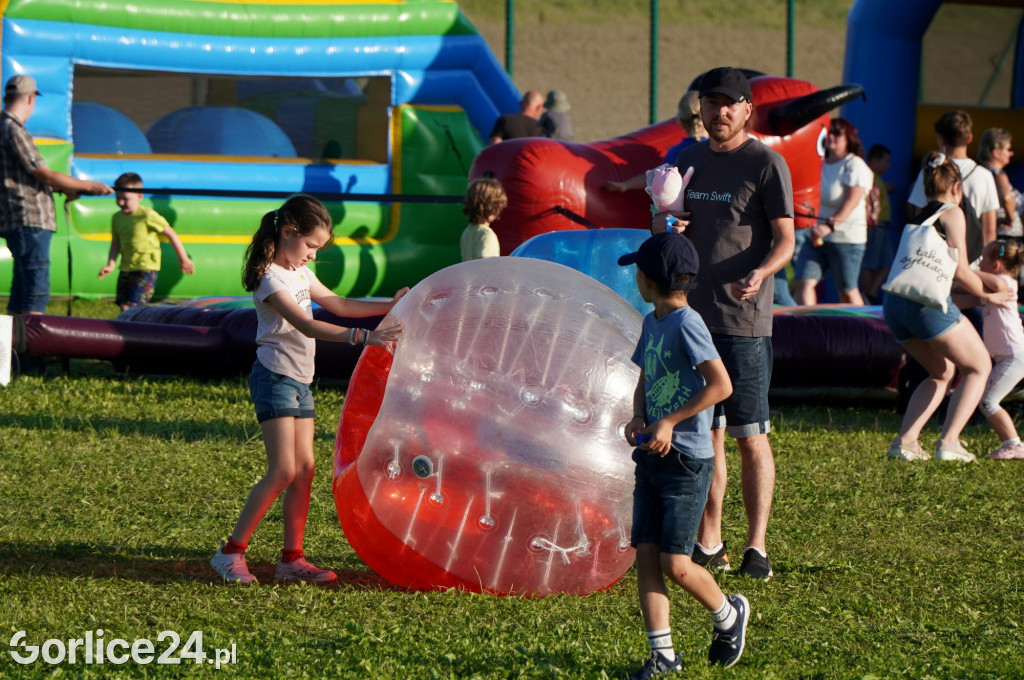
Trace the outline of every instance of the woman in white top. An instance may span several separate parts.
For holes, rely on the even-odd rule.
[[[865,304],[857,285],[867,240],[867,219],[866,198],[873,185],[873,173],[862,157],[864,150],[855,127],[846,119],[838,118],[832,121],[825,144],[826,154],[822,170],[820,217],[822,221],[811,229],[810,235],[796,255],[795,270],[795,297],[799,304],[809,305],[817,302],[816,287],[826,271],[831,270],[842,302],[857,305]]]

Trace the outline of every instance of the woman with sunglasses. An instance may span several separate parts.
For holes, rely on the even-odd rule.
[[[863,158],[864,150],[855,127],[846,119],[836,118],[831,122],[825,144],[826,155],[822,170],[821,201],[818,224],[811,228],[811,233],[795,257],[795,297],[799,304],[809,305],[817,303],[816,287],[827,271],[831,270],[841,302],[857,305],[865,304],[857,284],[867,241],[867,217],[866,198],[873,185],[874,175]]]

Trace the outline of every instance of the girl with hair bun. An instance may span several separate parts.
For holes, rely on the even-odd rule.
[[[888,457],[908,461],[926,460],[930,458],[918,441],[921,431],[946,395],[953,378],[959,370],[961,378],[951,395],[945,421],[934,451],[935,460],[969,462],[976,459],[960,442],[959,436],[981,399],[991,367],[984,344],[971,323],[965,319],[951,299],[947,301],[947,313],[889,293],[883,300],[884,318],[895,338],[928,373],[928,377],[917,386],[909,400],[898,435],[892,440]],[[958,260],[953,282],[980,299],[998,302],[1006,299],[1006,293],[988,292],[981,279],[969,266],[966,253],[966,220],[959,206],[964,191],[960,171],[953,160],[938,152],[930,152],[924,160],[923,181],[928,203],[917,217],[920,223],[945,208],[935,225],[950,247],[957,248]]]

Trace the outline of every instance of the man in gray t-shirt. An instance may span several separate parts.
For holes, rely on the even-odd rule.
[[[699,89],[702,119],[710,139],[681,151],[677,163],[682,172],[692,166],[694,171],[685,193],[684,208],[672,228],[685,232],[696,247],[701,263],[697,286],[689,296],[690,305],[702,315],[733,382],[734,394],[716,406],[711,435],[715,453],[715,469],[692,561],[710,568],[729,569],[728,557],[721,536],[721,516],[726,484],[725,433],[735,438],[741,455],[741,479],[748,520],[748,536],[739,573],[766,581],[773,573],[764,547],[775,481],[774,459],[767,436],[770,429],[767,395],[772,365],[771,349],[773,277],[792,257],[794,242],[792,183],[788,167],[781,156],[744,131],[753,110],[747,78],[737,69],[715,68],[703,75]],[[654,216],[652,231],[665,230],[665,215]]]
[[[714,151],[710,142],[695,145],[681,152],[678,162],[681,172],[692,166],[695,170],[686,191],[684,206],[690,214],[690,225],[685,232],[697,248],[702,264],[697,287],[690,296],[692,306],[700,313],[711,332],[752,337],[768,337],[772,331],[773,281],[771,275],[747,298],[734,295],[734,287],[764,265],[774,241],[772,220],[793,218],[792,185],[789,170],[782,156],[755,139],[741,132],[744,138],[736,149],[725,151]]]

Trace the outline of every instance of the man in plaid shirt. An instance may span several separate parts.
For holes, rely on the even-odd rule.
[[[40,314],[45,312],[49,296],[49,249],[52,236],[56,229],[55,212],[52,191],[63,192],[69,201],[83,194],[106,195],[113,193],[112,188],[100,182],[81,180],[48,168],[24,125],[34,111],[38,93],[36,81],[31,76],[17,75],[8,80],[4,92],[4,108],[0,115],[0,235],[4,238],[13,257],[14,270],[7,310],[11,314]]]

